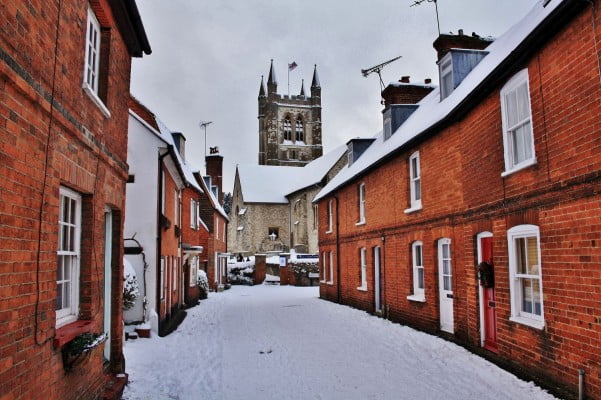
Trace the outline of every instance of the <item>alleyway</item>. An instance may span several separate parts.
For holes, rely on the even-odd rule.
[[[363,312],[318,299],[318,288],[304,288],[269,286],[250,287],[235,287],[223,293],[211,293],[210,298],[188,312],[188,316],[178,330],[165,338],[141,339],[127,342],[124,348],[130,381],[124,395],[126,400],[151,399],[242,399],[246,400],[261,399],[345,399],[508,399],[554,399],[531,383],[522,381],[482,359],[451,343],[369,315]]]

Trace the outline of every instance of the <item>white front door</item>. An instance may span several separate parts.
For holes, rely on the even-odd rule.
[[[104,256],[104,311],[103,309],[104,320],[103,331],[109,335],[104,346],[104,358],[110,361],[111,322],[111,310],[112,292],[111,288],[112,280],[112,239],[113,235],[112,224],[112,213],[110,209],[105,209],[105,215]]]
[[[374,247],[374,272],[375,304],[375,312],[382,312],[381,285],[381,280],[380,247]]]
[[[438,240],[438,253],[439,275],[439,284],[440,330],[452,333],[454,332],[453,299],[453,297],[451,251],[451,240],[446,238]]]

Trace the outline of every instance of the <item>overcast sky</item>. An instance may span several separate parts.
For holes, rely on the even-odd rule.
[[[360,71],[400,55],[401,59],[385,67],[381,75],[386,84],[408,74],[413,82],[420,82],[429,77],[438,85],[435,51],[431,45],[438,35],[434,2],[411,7],[412,0],[138,0],[137,4],[153,51],[151,55],[133,61],[131,87],[132,94],[153,111],[171,130],[183,132],[187,139],[186,157],[193,164],[204,170],[204,134],[198,126],[199,121],[214,121],[207,129],[207,146],[218,146],[224,159],[224,192],[232,191],[236,164],[256,164],[258,159],[257,99],[261,75],[268,75],[270,59],[274,60],[279,94],[287,94],[287,64],[295,61],[299,66],[290,73],[290,94],[299,94],[302,78],[309,89],[314,64],[317,64],[322,90],[322,112],[324,153],[356,136],[370,136],[380,130],[382,124],[379,80],[375,73],[364,79]],[[475,32],[483,36],[500,36],[531,9],[537,0],[438,0],[441,32]]]

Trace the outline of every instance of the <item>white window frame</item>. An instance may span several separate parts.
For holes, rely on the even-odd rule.
[[[190,273],[189,286],[192,287],[197,286],[197,281],[198,269],[199,261],[198,263],[199,256],[191,256],[190,259],[189,265],[190,269]]]
[[[161,212],[164,216],[165,214],[165,203],[166,197],[165,195],[166,191],[165,182],[166,180],[165,175],[165,171],[161,169]]]
[[[180,191],[176,190],[174,192],[174,224],[178,226],[180,226],[179,215],[179,192]]]
[[[545,325],[544,315],[542,271],[540,241],[540,230],[538,226],[534,225],[519,225],[507,230],[508,246],[510,289],[511,311],[510,320],[522,324],[530,326],[537,329],[543,329]],[[518,268],[516,242],[517,239],[531,238],[535,236],[537,243],[538,263],[537,274],[522,274],[518,273]],[[522,305],[523,301],[522,294],[522,280],[526,279],[539,280],[539,290],[538,294],[540,301],[541,314],[530,313],[522,310]]]
[[[318,214],[318,206],[316,203],[313,207],[313,229],[316,230],[318,229],[318,219],[319,221]]]
[[[291,120],[287,117],[285,119],[283,123],[284,140],[288,141],[292,141],[292,127]]]
[[[218,240],[219,236],[219,221],[217,217],[216,216],[214,221],[215,231],[215,240]]]
[[[84,70],[82,87],[84,91],[99,108],[108,119],[111,115],[110,112],[98,95],[101,51],[101,40],[102,40],[100,24],[92,8],[88,4],[88,9],[86,26],[85,49]]]
[[[333,220],[332,213],[333,215],[332,208],[333,200],[329,200],[328,203],[328,226],[326,232],[327,233],[331,233],[332,231],[332,218]]]
[[[523,69],[512,77],[501,90],[500,95],[502,118],[503,139],[504,151],[505,171],[500,175],[504,177],[522,169],[526,168],[537,163],[535,150],[531,103],[530,95],[528,69]],[[507,99],[509,95],[516,93],[518,89],[525,85],[528,99],[528,117],[516,122],[514,126],[509,126],[509,113],[507,105]],[[524,141],[524,152],[529,150],[530,156],[519,162],[515,162],[514,157],[514,150],[512,133],[519,128],[527,124],[531,125],[530,126],[529,138],[523,137]]]
[[[295,142],[303,142],[304,144],[304,125],[302,121],[303,120],[297,119],[295,123]]]
[[[172,256],[171,258],[172,270],[173,274],[172,279],[172,290],[175,292],[177,290],[178,272],[179,262],[179,258],[177,257]]]
[[[190,199],[190,227],[193,229],[197,230],[198,228],[198,221],[196,211],[196,203],[194,199]]]
[[[360,256],[360,274],[361,284],[357,289],[361,291],[366,291],[368,290],[367,283],[367,250],[365,247],[361,247],[359,252]]]
[[[68,297],[69,305],[56,308],[56,328],[77,320],[79,312],[80,263],[81,247],[81,229],[82,219],[81,215],[82,205],[82,198],[80,194],[65,187],[61,186],[59,190],[59,197],[60,201],[59,205],[58,232],[57,265],[57,302],[58,296],[59,285],[69,284],[69,290],[62,292],[62,298]],[[61,275],[64,279],[58,280],[59,259],[62,259],[64,263],[69,263],[68,269],[70,279],[65,279],[64,268]],[[73,235],[71,243],[71,234],[66,240],[67,249],[62,249],[64,236],[63,229],[72,230]],[[64,210],[63,199],[67,199],[69,204],[69,208],[67,220],[63,220]],[[73,223],[69,220],[73,218]]]
[[[326,259],[327,252],[323,251],[322,254],[322,269],[323,271],[320,282],[325,283],[327,279],[327,257]]]
[[[423,209],[422,208],[422,194],[421,175],[420,156],[419,151],[415,151],[409,158],[409,174],[410,196],[410,208],[405,210],[404,213],[409,213]],[[419,197],[416,189],[416,184],[419,188]],[[414,169],[414,159],[416,167]]]
[[[222,232],[222,238],[225,243],[226,240],[226,223],[227,222],[223,221]]]
[[[440,85],[441,101],[450,95],[454,90],[453,68],[452,55],[450,51],[440,60],[439,65]],[[447,90],[444,83],[446,77],[450,77],[451,88]]]
[[[359,186],[358,190],[359,194],[358,199],[359,205],[358,203],[359,209],[359,221],[355,224],[358,225],[362,225],[366,223],[365,208],[365,183],[361,183]]]
[[[327,283],[331,285],[333,284],[333,253],[331,250],[329,253],[329,279]]]
[[[408,296],[407,295],[407,299],[414,301],[425,302],[425,278],[423,256],[423,241],[414,241],[411,246],[412,262],[413,294]],[[422,284],[421,288],[419,284],[420,273],[421,271]]]

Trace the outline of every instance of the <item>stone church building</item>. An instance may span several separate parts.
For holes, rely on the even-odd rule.
[[[272,59],[266,87],[262,77],[258,95],[259,149],[258,165],[237,165],[233,194],[231,220],[228,230],[228,248],[231,253],[249,255],[259,252],[296,250],[305,253],[317,253],[317,226],[316,211],[312,203],[314,196],[342,167],[346,161],[346,146],[341,146],[323,156],[321,118],[321,88],[316,66],[314,70],[308,97],[303,83],[299,95],[282,95],[277,93],[277,82]]]

